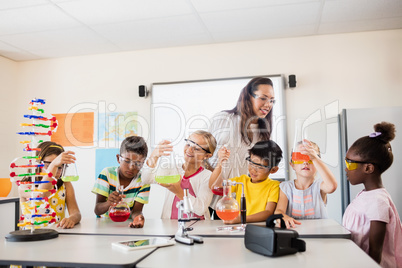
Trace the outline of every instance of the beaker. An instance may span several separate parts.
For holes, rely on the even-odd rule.
[[[127,220],[130,216],[130,208],[123,198],[122,198],[120,202],[114,205],[110,206],[109,211],[109,216],[112,221],[117,222],[123,222]],[[122,195],[124,191],[123,188],[123,186],[119,186],[119,187],[118,191],[120,195]]]
[[[232,197],[231,190],[232,186],[229,184],[227,180],[223,180],[223,196],[217,203],[216,208],[216,212],[219,217],[223,220],[228,221],[235,219],[239,214],[240,209],[239,208],[238,202]]]
[[[159,159],[155,177],[156,182],[161,183],[175,183],[179,181],[181,177],[177,167],[176,165],[175,156],[174,152],[171,152],[169,155],[165,156],[161,156]]]
[[[307,137],[307,133],[306,128],[305,122],[306,124],[306,120],[302,119],[298,119],[296,120],[295,131],[295,136],[292,151],[292,161],[297,162],[306,162],[310,160],[310,158],[308,155],[304,154],[301,153],[301,149],[303,148],[303,140],[308,138]]]
[[[70,164],[65,164],[63,167],[63,171],[61,177],[61,179],[65,182],[77,181],[79,180],[79,176],[77,170],[76,164],[74,163]]]

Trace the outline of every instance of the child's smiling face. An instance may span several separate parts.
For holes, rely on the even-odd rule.
[[[252,183],[258,183],[266,180],[271,172],[271,167],[269,167],[269,164],[258,156],[251,154],[249,159],[248,162],[248,169]]]

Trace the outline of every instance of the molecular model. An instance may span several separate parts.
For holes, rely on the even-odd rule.
[[[45,136],[51,136],[57,129],[57,121],[55,117],[47,117],[43,116],[45,110],[38,108],[45,104],[45,100],[34,98],[29,104],[29,109],[33,113],[23,116],[32,122],[28,123],[23,123],[19,124],[25,129],[28,127],[29,131],[17,132],[17,134],[24,137],[24,140],[20,141],[24,146],[23,150],[26,155],[17,158],[12,161],[10,165],[10,178],[20,187],[26,192],[30,192],[30,197],[28,201],[31,204],[28,206],[29,212],[21,217],[18,226],[23,228],[18,231],[11,232],[5,237],[9,241],[28,241],[43,240],[57,237],[58,233],[51,229],[43,229],[48,225],[56,222],[56,214],[49,204],[49,199],[56,193],[56,189],[47,190],[45,189],[38,189],[39,185],[45,183],[51,183],[56,186],[57,180],[48,180],[53,174],[41,171],[44,166],[44,164],[36,153],[42,149],[36,147],[44,140],[40,139]],[[50,197],[43,197],[43,192],[50,192]],[[37,180],[38,177],[42,177],[42,180]],[[30,178],[27,180],[21,181],[24,178]]]

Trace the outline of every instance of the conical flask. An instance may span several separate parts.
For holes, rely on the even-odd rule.
[[[301,148],[303,148],[303,140],[308,138],[307,137],[305,122],[307,122],[303,119],[297,119],[296,121],[295,132],[295,136],[292,151],[292,161],[297,163],[300,162],[305,162],[310,160],[310,158],[308,155],[304,154],[301,153]]]
[[[77,181],[79,180],[79,176],[77,170],[76,164],[75,163],[71,163],[73,164],[64,165],[62,174],[61,178],[64,182]]]
[[[239,214],[240,209],[239,208],[238,202],[232,197],[231,190],[231,186],[226,179],[223,182],[223,196],[217,203],[216,208],[216,212],[219,217],[223,220],[228,221],[235,219]]]
[[[127,203],[126,203],[123,198],[119,203],[116,204],[111,206],[109,209],[109,216],[112,221],[117,222],[123,222],[127,220],[130,216],[130,209]],[[123,186],[119,186],[119,191],[118,189],[119,194],[123,195]]]
[[[175,183],[179,181],[180,181],[180,177],[181,177],[176,164],[174,151],[173,152],[166,156],[161,156],[159,159],[155,177],[156,182],[161,183]]]

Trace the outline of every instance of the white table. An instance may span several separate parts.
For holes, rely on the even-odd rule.
[[[159,219],[153,219],[145,220],[145,224],[143,228],[137,229],[128,227],[129,221],[117,223],[105,218],[83,218],[80,224],[71,229],[61,229],[54,227],[58,232],[71,234],[116,235],[158,236],[172,236],[177,232],[178,228],[177,220]],[[295,228],[301,238],[350,238],[350,232],[334,220],[330,219],[319,219],[315,220],[301,220],[302,224]],[[222,221],[203,221],[196,222],[193,226],[194,230],[188,233],[192,235],[198,235],[206,237],[244,237],[244,231],[231,232],[229,231],[217,231],[217,227],[224,226]],[[264,222],[254,224],[265,226]]]
[[[178,229],[178,225],[177,221],[171,220],[160,220],[162,219],[145,220],[145,224],[143,228],[130,228],[129,225],[130,221],[122,222],[114,222],[108,218],[83,218],[79,224],[75,226],[71,229],[61,229],[54,226],[48,228],[56,229],[59,233],[68,234],[79,234],[102,235],[113,235],[120,236],[124,235],[143,236],[148,236],[171,237],[175,234]]]
[[[48,240],[32,242],[11,242],[7,241],[3,238],[0,239],[0,265],[8,265],[12,264],[36,266],[44,265],[49,266],[100,267],[134,267],[137,262],[153,252],[156,248],[138,250],[126,252],[112,247],[111,243],[119,241],[136,239],[132,236],[113,236],[91,235],[61,235],[56,238]]]
[[[256,268],[261,267],[265,268],[270,267],[309,267],[348,268],[363,267],[367,268],[380,266],[376,263],[365,253],[349,239],[315,239],[309,238],[303,239],[306,243],[306,251],[284,256],[272,258],[257,254],[245,248],[243,239],[238,238],[234,239],[228,238],[210,238],[204,238],[204,244],[196,244],[190,246],[177,243],[176,245],[164,248],[159,248],[149,256],[135,266],[140,268],[155,267],[190,267],[194,268],[217,267],[249,267]]]

